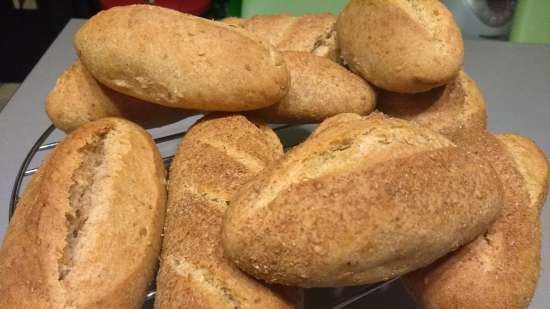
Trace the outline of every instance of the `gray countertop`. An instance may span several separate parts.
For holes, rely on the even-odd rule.
[[[489,116],[489,127],[494,132],[517,132],[531,137],[550,155],[550,47],[537,45],[521,45],[503,42],[481,41],[466,41],[466,54],[465,69],[478,83],[486,98]],[[84,21],[80,20],[71,20],[41,59],[4,109],[0,114],[0,169],[2,173],[0,180],[0,239],[2,239],[7,225],[9,201],[14,180],[20,165],[29,149],[40,135],[51,124],[44,111],[44,100],[60,73],[76,59],[72,44],[72,36]],[[535,297],[529,309],[545,309],[550,307],[550,218],[549,202],[542,213],[543,229],[542,267],[547,266],[542,272]],[[411,301],[405,296],[399,284],[394,284],[383,293],[379,293],[358,304],[352,308],[380,307],[387,308],[414,308]],[[55,140],[61,137],[61,133],[55,132],[51,139]],[[191,120],[187,120],[175,126],[188,126]],[[162,129],[158,129],[153,135],[162,133]],[[31,166],[36,167],[40,162],[34,162]]]

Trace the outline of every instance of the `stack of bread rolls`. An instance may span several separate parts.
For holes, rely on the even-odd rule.
[[[86,309],[91,308],[141,308],[149,283],[157,276],[156,309],[195,308],[303,308],[303,288],[362,285],[400,277],[418,304],[428,309],[526,309],[536,287],[540,266],[540,212],[548,189],[549,166],[544,154],[529,138],[514,134],[492,134],[486,130],[486,109],[482,92],[463,69],[464,48],[460,31],[446,7],[437,0],[351,0],[338,17],[330,14],[260,16],[212,21],[155,6],[139,5],[116,7],[93,16],[74,36],[78,61],[60,76],[46,100],[46,111],[55,126],[68,134],[37,170],[20,199],[0,251],[0,308]],[[158,149],[145,129],[165,125],[199,113],[205,114],[184,136],[166,177]],[[287,151],[268,123],[320,123],[309,138]]]

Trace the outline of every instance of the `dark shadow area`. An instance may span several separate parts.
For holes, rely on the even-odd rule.
[[[364,297],[353,303],[340,308],[352,309],[375,308],[388,308],[411,309],[416,309],[415,304],[405,290],[399,280],[398,280]],[[349,287],[337,289],[331,288],[325,288],[307,289],[305,293],[305,309],[323,309],[332,308],[332,305],[339,304],[343,300],[348,299],[353,296],[364,290],[366,286],[358,286],[356,287]]]
[[[349,309],[384,308],[414,309],[418,309],[403,287],[399,280],[349,305],[344,308]],[[348,298],[365,288],[365,286],[359,286],[357,287],[350,287],[337,289],[331,288],[318,288],[305,290],[305,303],[304,309],[325,309],[341,300]],[[154,300],[150,300],[144,304],[143,309],[153,309],[154,304]]]
[[[94,15],[102,8],[99,0],[36,0],[37,10],[21,9],[14,5],[12,0],[0,0],[0,83],[21,83],[35,65],[46,50],[71,18],[88,18]],[[212,1],[209,9],[202,15],[207,18],[218,19],[226,16],[227,6],[227,0]],[[135,3],[145,3],[148,1],[135,1]],[[15,3],[25,3],[19,0]]]
[[[0,83],[11,82],[21,82],[27,75],[70,18],[87,18],[99,10],[99,5],[97,1],[41,0],[36,0],[37,10],[18,9],[14,6],[12,0],[0,0],[0,68]]]
[[[285,151],[286,151],[295,146],[299,144],[305,140],[317,126],[317,124],[309,124],[305,125],[286,126],[275,130],[276,133],[285,147]]]

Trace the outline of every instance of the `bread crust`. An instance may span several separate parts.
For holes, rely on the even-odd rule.
[[[303,123],[320,122],[327,118],[342,113],[354,113],[362,115],[370,114],[375,106],[375,93],[369,84],[356,75],[350,72],[343,67],[325,58],[302,52],[283,52],[283,57],[291,74],[291,85],[288,93],[280,102],[263,109],[251,112],[253,116],[271,123]]]
[[[229,26],[241,27],[245,20],[245,19],[237,17],[231,16],[227,17],[226,17],[220,20],[219,21],[226,24],[231,25]]]
[[[494,171],[488,163],[457,147],[439,134],[398,119],[387,118],[377,114],[365,117],[344,114],[328,119],[332,126],[320,125],[320,131],[285,155],[284,159],[270,166],[255,179],[238,191],[225,217],[222,238],[226,254],[240,268],[254,276],[270,282],[307,287],[355,285],[376,282],[400,275],[429,264],[446,253],[471,240],[484,231],[497,215],[500,209],[501,188]]]
[[[508,133],[504,134],[498,134],[494,136],[503,144],[508,154],[515,161],[515,166],[525,180],[524,184],[529,194],[531,204],[537,204],[540,210],[544,205],[547,196],[549,183],[550,165],[546,156],[542,150],[534,141],[527,137],[517,134]]]
[[[521,309],[527,307],[534,293],[540,270],[540,225],[539,210],[544,200],[548,178],[548,166],[542,153],[529,139],[516,135],[493,135],[485,134],[471,137],[461,142],[479,156],[490,161],[503,184],[504,199],[502,212],[486,233],[469,244],[427,267],[404,277],[404,283],[420,305],[428,309],[457,309],[461,308],[480,309]]]
[[[135,124],[117,118],[106,118],[82,126],[64,139],[43,164],[25,192],[10,223],[0,254],[0,290],[3,296],[0,300],[0,307],[5,309],[28,308],[54,309],[65,308],[141,308],[146,290],[153,276],[159,252],[166,198],[164,171],[161,158],[150,136]]]
[[[75,47],[81,60],[93,76],[103,84],[122,93],[148,101],[168,106],[211,111],[239,111],[256,109],[268,106],[280,100],[288,92],[289,74],[280,55],[271,45],[245,30],[222,23],[193,16],[157,6],[147,5],[132,5],[113,8],[99,13],[86,22],[75,36]]]
[[[265,285],[243,273],[224,257],[220,241],[220,233],[223,215],[235,191],[263,169],[265,165],[278,159],[282,154],[282,145],[269,127],[255,125],[242,116],[227,116],[218,115],[208,117],[192,127],[183,139],[179,147],[170,171],[169,196],[160,270],[157,279],[156,309],[197,308],[277,308],[284,309],[301,307],[302,292],[295,288],[279,288]]]
[[[305,52],[328,58],[334,61],[338,61],[336,41],[336,34],[334,28],[336,17],[329,13],[322,13],[318,14],[308,14],[301,16],[279,15],[260,15],[254,16],[248,19],[241,24],[243,28],[261,37],[266,40],[281,51],[294,51]]]
[[[453,140],[474,134],[479,134],[485,131],[487,115],[485,101],[481,92],[474,81],[464,71],[460,71],[456,77],[447,85],[423,93],[411,94],[402,94],[380,90],[377,103],[377,108],[387,115],[411,121],[440,133]]]
[[[414,93],[426,91],[447,83],[455,76],[463,65],[464,49],[461,33],[448,9],[438,0],[407,1],[403,0],[351,0],[339,16],[336,24],[337,40],[343,61],[354,71],[376,86],[391,91],[403,93]]]
[[[67,133],[86,123],[106,117],[118,117],[127,119],[137,123],[146,128],[158,127],[178,121],[194,113],[185,109],[167,107],[143,101],[117,92],[98,83],[78,59],[74,64],[63,72],[56,82],[46,99],[46,111],[49,118],[57,128]]]

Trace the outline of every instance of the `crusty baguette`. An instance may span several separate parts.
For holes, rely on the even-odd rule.
[[[446,85],[423,93],[411,94],[402,94],[380,90],[376,107],[381,111],[390,116],[408,120],[431,129],[447,137],[452,140],[474,134],[478,134],[486,130],[486,122],[487,116],[485,102],[482,94],[476,84],[464,71],[460,71],[456,78]]]
[[[50,119],[56,127],[65,132],[69,132],[86,123],[106,117],[118,117],[127,119],[137,123],[146,128],[162,126],[182,119],[193,113],[183,109],[167,107],[143,101],[114,91],[98,83],[78,59],[72,66],[63,72],[56,82],[46,99],[46,111]]]
[[[327,13],[322,13],[318,14],[308,14],[301,16],[279,15],[260,15],[254,16],[248,19],[241,24],[243,28],[267,40],[280,51],[298,51],[311,53],[337,61],[338,59],[336,43],[336,34],[334,30],[336,19],[334,15]]]
[[[245,30],[222,23],[193,16],[157,6],[145,5],[131,5],[113,8],[99,13],[86,22],[75,36],[75,46],[80,59],[93,76],[103,84],[117,91],[151,102],[174,107],[213,111],[236,111],[257,109],[276,103],[288,92],[289,74],[280,55],[271,45]]]
[[[354,113],[362,115],[368,114],[374,109],[375,101],[375,93],[368,83],[356,75],[350,72],[343,67],[325,58],[302,52],[283,52],[283,57],[290,72],[291,80],[289,92],[280,102],[263,109],[251,112],[254,116],[271,123],[297,123],[320,122],[327,118],[342,113]]]
[[[548,166],[545,156],[532,141],[517,135],[483,135],[470,138],[464,142],[474,151],[491,162],[498,174],[504,186],[503,212],[483,236],[430,266],[406,276],[404,282],[414,297],[424,309],[526,309],[535,290],[540,268],[540,226],[539,209],[543,205],[548,183]]]
[[[220,240],[220,233],[223,215],[235,191],[270,163],[282,155],[282,145],[272,130],[264,126],[257,127],[242,116],[222,116],[201,121],[189,130],[179,147],[170,171],[169,196],[160,270],[157,280],[157,295],[155,305],[155,309],[212,308],[220,309],[227,308],[299,308],[301,291],[295,288],[277,289],[265,285],[241,272],[224,258]]]
[[[337,40],[344,62],[353,70],[378,87],[395,92],[408,93],[423,92],[447,83],[457,74],[463,64],[464,48],[460,30],[447,8],[438,0],[350,0],[339,16],[336,24]]]
[[[143,302],[146,290],[153,276],[160,248],[166,196],[164,170],[160,156],[150,136],[137,125],[121,119],[107,118],[85,125],[74,131],[61,142],[40,168],[19,202],[0,251],[0,309],[38,308],[42,309],[81,308],[139,309]]]
[[[238,191],[225,217],[222,237],[226,255],[240,268],[254,276],[270,282],[308,287],[355,285],[385,280],[427,265],[448,252],[472,240],[485,230],[498,214],[501,206],[501,187],[496,175],[489,163],[455,146],[441,135],[403,120],[388,118],[375,114],[365,117],[342,114],[328,119],[330,126],[324,125],[306,141],[286,154],[283,160],[269,166],[257,177]]]

